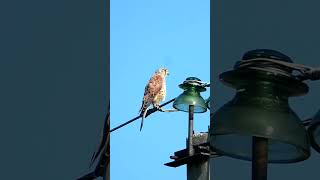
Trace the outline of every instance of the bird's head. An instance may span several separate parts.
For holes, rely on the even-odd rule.
[[[157,70],[157,73],[160,73],[161,75],[165,77],[165,76],[169,75],[169,73],[168,69],[164,68],[161,68]]]

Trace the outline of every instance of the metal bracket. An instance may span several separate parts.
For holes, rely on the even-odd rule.
[[[174,159],[174,161],[166,163],[165,165],[171,167],[176,167],[187,164],[192,163],[193,163],[196,161],[200,161],[205,160],[209,158],[213,158],[221,156],[210,147],[209,143],[205,143],[196,145],[193,146],[195,151],[193,155],[189,156],[188,154],[188,150],[186,149],[181,150],[174,153],[174,156],[170,156],[171,159]]]

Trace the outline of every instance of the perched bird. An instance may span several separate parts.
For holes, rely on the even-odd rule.
[[[169,73],[168,69],[164,68],[159,68],[153,75],[150,79],[145,88],[144,95],[142,103],[142,105],[139,111],[142,116],[142,118],[140,130],[140,132],[143,126],[143,122],[147,112],[148,107],[152,104],[152,105],[160,110],[160,102],[164,100],[166,95],[166,76],[170,74]]]

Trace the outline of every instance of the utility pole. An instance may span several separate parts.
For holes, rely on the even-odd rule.
[[[208,132],[194,134],[193,131],[194,110],[194,106],[190,104],[189,108],[188,129],[187,148],[183,150],[178,151],[174,153],[174,156],[170,156],[171,159],[174,159],[174,161],[165,164],[166,166],[173,167],[177,167],[183,165],[187,165],[187,180],[210,180],[210,159],[219,156],[218,154],[211,149],[208,143]]]

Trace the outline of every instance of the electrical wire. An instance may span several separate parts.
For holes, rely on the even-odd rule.
[[[237,68],[245,68],[243,67],[261,69],[274,71],[278,71],[280,70],[282,72],[280,69],[271,67],[266,68],[265,65],[278,65],[287,68],[291,70],[295,70],[301,73],[302,74],[298,75],[294,76],[300,80],[319,80],[320,78],[320,68],[315,68],[304,65],[281,61],[267,58],[253,58],[255,59],[244,60],[240,61],[236,64]]]
[[[130,123],[131,123],[136,120],[142,117],[142,114],[140,114],[140,115],[120,125],[110,130],[109,132],[112,132]],[[149,109],[146,114],[146,117],[155,112],[159,109],[157,108],[151,108],[153,109]],[[175,99],[176,98],[172,99],[166,102],[159,106],[160,108],[174,101]]]

